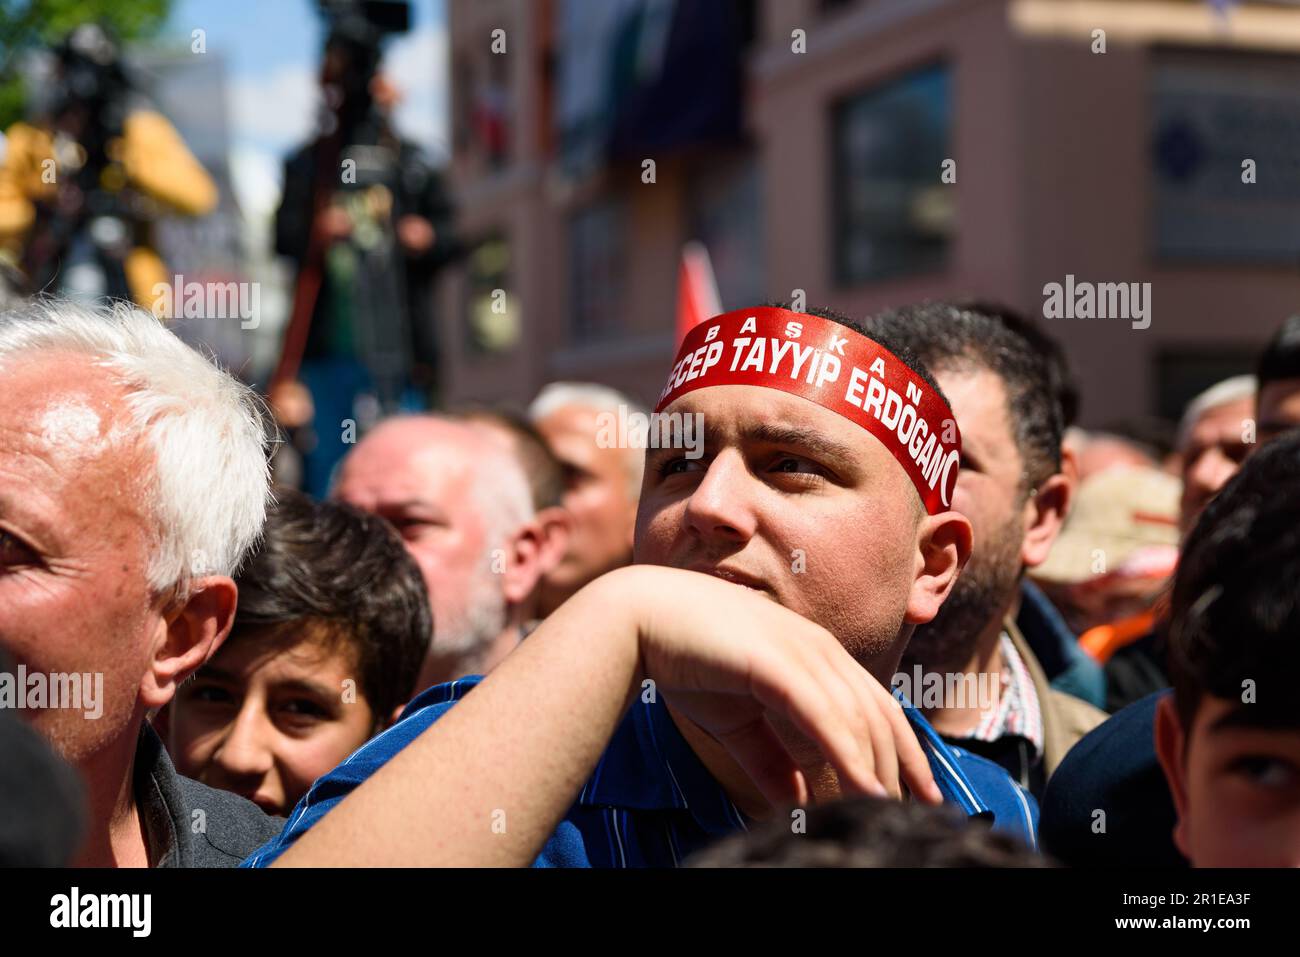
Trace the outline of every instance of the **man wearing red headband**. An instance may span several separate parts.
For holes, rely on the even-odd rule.
[[[947,802],[1033,844],[1037,808],[999,767],[944,743],[913,707],[897,708],[887,689],[913,627],[934,617],[971,551],[970,523],[951,509],[961,437],[945,399],[928,373],[859,332],[847,318],[760,308],[723,314],[687,336],[655,411],[637,522],[633,566],[604,577],[577,594],[520,647],[537,679],[520,687],[520,726],[543,722],[560,705],[546,696],[575,632],[586,632],[583,653],[611,663],[584,687],[587,702],[566,702],[570,710],[593,715],[635,681],[626,712],[568,812],[542,848],[537,864],[569,866],[671,866],[712,840],[779,812],[780,796],[823,800],[859,790]],[[284,832],[245,863],[270,864],[337,805],[339,813],[288,856],[293,863],[434,863],[415,854],[419,792],[409,784],[430,735],[420,735],[478,683],[472,679],[431,689],[413,701],[402,720],[320,780],[294,811]],[[703,416],[703,455],[661,442],[678,414]],[[858,776],[825,731],[838,721],[856,737],[873,772]],[[559,747],[552,755],[502,754],[523,768],[547,760],[553,780],[581,782]],[[502,799],[500,833],[537,824],[529,807]],[[483,684],[495,696],[524,669],[504,667]],[[616,667],[626,632],[634,635],[630,671]],[[823,725],[809,699],[838,714]],[[410,744],[397,767],[381,768]]]

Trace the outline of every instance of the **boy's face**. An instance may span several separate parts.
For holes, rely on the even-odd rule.
[[[1203,695],[1188,735],[1184,734],[1170,695],[1160,702],[1157,718],[1156,747],[1177,808],[1178,822],[1173,836],[1181,852],[1197,867],[1300,867],[1300,724],[1273,724],[1257,706]]]
[[[325,642],[309,625],[269,640],[237,639],[227,645],[178,692],[171,714],[169,748],[179,772],[209,785],[245,796],[269,813],[285,815],[318,777],[335,767],[375,733],[377,720],[361,688],[353,649],[345,642]]]

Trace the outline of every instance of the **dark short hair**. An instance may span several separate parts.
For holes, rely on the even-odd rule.
[[[263,540],[237,577],[238,604],[229,642],[282,640],[305,626],[316,625],[327,639],[354,649],[361,687],[376,719],[381,721],[412,695],[432,637],[432,616],[425,582],[417,564],[408,554],[398,533],[383,519],[337,501],[318,502],[290,489],[277,491],[278,502],[268,513]]]
[[[1292,379],[1300,379],[1300,315],[1293,315],[1285,320],[1269,342],[1259,359],[1256,374],[1260,392],[1269,382]]]
[[[452,412],[451,417],[463,422],[495,425],[511,435],[514,441],[514,454],[528,480],[535,510],[560,506],[565,489],[565,469],[537,428],[523,415],[511,409],[489,406],[468,406]]]
[[[1253,682],[1254,703],[1244,705],[1261,723],[1300,727],[1300,709],[1295,708],[1294,681],[1300,670],[1300,553],[1300,434],[1289,434],[1259,448],[1207,506],[1183,546],[1173,584],[1168,631],[1170,675],[1179,717],[1189,731],[1203,695],[1244,702],[1245,681]]]
[[[1063,427],[1067,429],[1077,423],[1081,402],[1081,395],[1063,348],[1059,341],[1045,331],[1040,323],[1007,305],[989,300],[963,300],[958,305],[962,310],[988,316],[1000,322],[1010,330],[1023,338],[1047,361],[1052,390],[1056,395],[1061,408]]]
[[[940,807],[871,798],[861,798],[816,805],[804,810],[803,832],[795,831],[793,812],[744,833],[729,837],[692,856],[687,863],[690,867],[833,867],[856,868],[912,867],[957,867],[986,868],[1051,866],[1050,862],[1011,836],[992,831],[985,822],[971,821],[948,804]]]
[[[1050,354],[1004,319],[949,302],[926,302],[885,311],[868,320],[869,335],[902,343],[931,369],[960,368],[972,365],[986,369],[1003,381],[1007,394],[1008,414],[1030,486],[1039,484],[1060,469],[1064,417],[1061,398],[1063,386],[1054,372]]]

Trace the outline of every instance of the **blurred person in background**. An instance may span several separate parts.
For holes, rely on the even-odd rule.
[[[472,424],[431,415],[411,415],[385,420],[369,433],[341,463],[332,497],[390,521],[423,573],[433,611],[433,640],[416,685],[417,691],[467,675],[487,673],[519,644],[529,612],[529,600],[538,583],[543,546],[528,482],[514,454],[499,438]]]
[[[1207,504],[1240,467],[1255,446],[1252,414],[1256,399],[1256,382],[1253,376],[1238,376],[1219,382],[1195,397],[1187,407],[1179,427],[1177,451],[1182,468],[1182,490],[1179,509],[1179,537],[1185,540]],[[1108,710],[1117,710],[1169,684],[1164,623],[1157,620],[1149,630],[1136,633],[1121,622],[1090,636],[1090,651],[1105,665]]]
[[[476,426],[503,443],[515,458],[527,476],[532,494],[536,521],[541,537],[538,565],[540,577],[538,585],[528,600],[525,615],[525,631],[532,631],[540,617],[537,612],[542,584],[547,574],[557,567],[566,554],[571,533],[572,519],[562,503],[565,489],[565,474],[563,466],[550,449],[541,433],[524,416],[498,408],[485,408],[460,411],[455,417]]]
[[[311,784],[396,719],[413,693],[430,644],[432,615],[421,570],[406,551],[400,536],[383,520],[338,502],[315,502],[300,493],[282,490],[267,518],[262,544],[236,577],[240,601],[230,635],[217,653],[179,690],[164,727],[154,722],[181,774],[250,799],[269,814],[286,815]]]
[[[303,454],[304,488],[319,499],[326,494],[333,469],[347,452],[342,423],[351,419],[363,433],[382,415],[427,409],[436,387],[437,338],[430,312],[430,283],[437,269],[453,256],[452,208],[441,177],[417,145],[399,135],[389,117],[397,93],[377,74],[384,38],[409,28],[406,2],[359,3],[348,0],[321,0],[328,27],[320,75],[324,104],[318,136],[285,160],[283,197],[275,221],[275,250],[293,261],[296,271],[293,305],[279,360],[268,387],[271,406]]]
[[[543,618],[582,587],[606,572],[630,563],[636,510],[645,456],[645,448],[602,447],[598,440],[603,415],[617,418],[622,408],[627,415],[646,411],[639,403],[616,390],[595,384],[559,382],[546,386],[529,407],[528,416],[563,466],[565,477],[563,504],[573,523],[565,558],[542,578],[538,615]]]
[[[1263,444],[1300,425],[1300,315],[1288,318],[1277,331],[1260,357],[1257,368],[1258,392],[1256,412],[1258,443]]]
[[[1092,476],[1114,468],[1139,467],[1159,467],[1160,461],[1154,448],[1123,435],[1102,431],[1089,431],[1072,426],[1067,433],[1063,442],[1076,461],[1077,481],[1081,483]]]
[[[1015,622],[1023,574],[1046,558],[1070,508],[1073,484],[1062,468],[1061,438],[1063,418],[1049,358],[1009,325],[992,316],[950,304],[937,302],[899,308],[871,318],[867,329],[905,347],[931,370],[949,400],[962,435],[962,464],[952,505],[972,522],[975,543],[972,556],[935,619],[916,628],[902,658],[901,673],[961,674],[971,679],[964,687],[987,690],[987,699],[976,694],[923,707],[927,717],[945,739],[997,763],[1029,792],[1040,796],[1048,778],[1070,747],[1106,716],[1087,702],[1052,688],[1036,656]]]
[[[1177,448],[1182,466],[1182,490],[1179,521],[1180,535],[1185,538],[1195,524],[1204,508],[1239,468],[1255,444],[1255,428],[1252,418],[1257,396],[1255,376],[1244,375],[1230,378],[1217,383],[1196,396],[1188,405],[1179,426]]]
[[[171,286],[173,278],[157,253],[153,226],[164,214],[202,216],[217,208],[218,188],[166,118],[150,106],[130,81],[117,39],[100,23],[84,23],[72,30],[54,51],[55,73],[47,87],[37,91],[41,116],[31,124],[19,122],[6,131],[6,148],[0,166],[0,256],[22,266],[28,291],[44,291],[79,300],[125,299],[151,309],[158,299],[157,285]]]
[[[1115,467],[1095,474],[1081,483],[1071,515],[1046,561],[1030,573],[1080,636],[1080,645],[1092,656],[1102,661],[1112,649],[1150,631],[1158,616],[1157,601],[1177,563],[1181,482],[1164,472],[1150,467]]]
[[[180,776],[146,717],[170,703],[182,682],[218,650],[232,625],[238,593],[232,575],[261,532],[268,499],[266,423],[253,393],[170,333],[153,315],[121,304],[104,313],[53,300],[0,315],[0,362],[6,397],[0,405],[0,645],[28,675],[65,692],[58,704],[43,696],[20,712],[80,774],[86,787],[86,837],[74,863],[89,866],[232,866],[275,831],[275,822],[249,801]],[[204,829],[192,827],[198,810],[204,813]]]

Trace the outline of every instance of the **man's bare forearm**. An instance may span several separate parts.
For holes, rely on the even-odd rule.
[[[531,863],[570,806],[602,753],[639,686],[641,668],[637,626],[628,613],[627,577],[617,572],[590,585],[554,613],[465,698],[369,778],[284,853],[276,866],[523,866]]]

